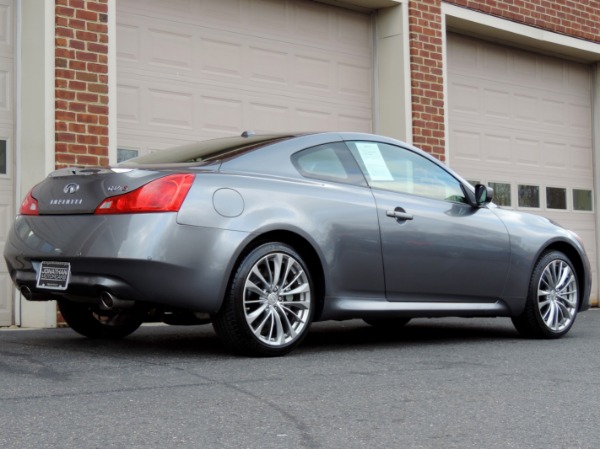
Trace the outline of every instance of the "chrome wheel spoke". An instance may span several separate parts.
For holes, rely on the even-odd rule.
[[[307,327],[312,310],[311,293],[311,287],[308,276],[305,272],[300,262],[285,252],[275,252],[267,255],[258,260],[251,268],[244,284],[243,303],[246,321],[252,332],[261,343],[274,347],[278,347],[289,344],[299,338]]]
[[[245,287],[246,290],[256,294],[260,296],[264,296],[264,291],[259,288],[255,283],[248,279],[246,282]]]
[[[576,312],[578,294],[577,281],[575,274],[570,266],[565,261],[557,259],[549,263],[544,269],[540,278],[537,291],[537,305],[542,319],[547,328],[555,332],[560,332],[569,327],[575,318]]]
[[[256,265],[255,265],[250,273],[257,277],[260,282],[261,282],[263,286],[265,286],[269,285],[269,283],[263,276],[263,275]]]
[[[251,325],[252,325],[257,318],[261,316],[268,306],[266,302],[252,312],[246,315],[247,322]]]
[[[293,307],[294,308],[303,309],[308,310],[310,307],[310,301],[285,301],[280,303],[281,306],[287,308],[291,311]]]
[[[271,285],[274,286],[278,286],[282,268],[283,261],[282,263],[283,256],[281,253],[277,253],[272,257],[273,263],[273,272],[271,281]]]
[[[297,287],[292,290],[283,292],[282,295],[285,296],[295,295],[300,293],[304,293],[309,291],[310,287],[307,282]]]
[[[284,309],[279,305],[278,309],[276,314],[280,319],[282,326],[282,330],[285,326],[286,331],[285,332],[290,338],[294,339],[297,333],[296,332],[295,327],[300,320],[296,319],[295,313],[292,318],[293,324],[290,320],[290,318]]]

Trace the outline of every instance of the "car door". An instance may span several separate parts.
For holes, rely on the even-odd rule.
[[[468,204],[460,181],[444,168],[421,154],[408,149],[385,143],[355,141],[346,143],[362,169],[374,195],[380,227],[386,291],[388,301],[428,301],[473,302],[492,301],[500,297],[506,277],[510,254],[509,236],[503,223],[486,207],[477,208]]]

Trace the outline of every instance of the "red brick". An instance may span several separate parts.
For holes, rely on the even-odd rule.
[[[79,51],[77,52],[76,53],[75,58],[80,61],[83,61],[95,63],[98,61],[98,56],[96,53],[92,53],[87,51]]]
[[[77,121],[81,123],[96,124],[98,123],[98,116],[93,114],[78,114],[77,117]]]
[[[94,22],[88,22],[87,21],[86,26],[87,31],[94,32],[102,34],[104,34],[108,33],[108,27],[106,24]]]
[[[85,50],[85,42],[79,41],[75,39],[71,39],[69,42],[69,47],[74,49],[77,50]]]
[[[75,14],[78,19],[81,19],[88,22],[97,22],[99,17],[97,12],[82,9],[78,9]]]
[[[69,154],[65,152],[66,153],[58,153],[57,151],[56,158],[56,168],[59,168],[74,165],[76,161],[75,155]]]
[[[99,93],[106,94],[108,93],[108,85],[106,84],[89,84],[88,87],[89,92]]]
[[[77,155],[76,158],[76,162],[78,165],[89,166],[95,166],[99,165],[99,159],[97,156],[85,155]]]
[[[89,145],[97,145],[99,141],[99,137],[95,135],[85,134],[87,135],[78,135],[77,138],[77,143]]]
[[[87,67],[88,71],[96,73],[103,74],[108,73],[108,66],[104,64],[99,64],[89,63]]]
[[[74,31],[71,29],[64,27],[57,27],[55,30],[55,35],[58,37],[73,38],[74,36]]]
[[[55,46],[58,47],[67,47],[69,42],[68,39],[61,37],[57,37],[55,40]]]
[[[99,77],[97,74],[86,72],[76,72],[75,77],[75,79],[88,82],[95,83],[99,81]]]
[[[108,127],[106,126],[90,126],[92,125],[88,126],[88,131],[91,133],[99,136],[104,135],[108,135]]]
[[[69,111],[76,112],[86,112],[88,107],[86,103],[76,102],[77,101],[73,101],[69,103]]]
[[[102,156],[107,156],[108,151],[106,146],[102,145],[103,146],[88,146],[88,153],[93,155]]]
[[[88,51],[96,53],[100,53],[107,54],[108,52],[108,46],[103,44],[92,43],[88,43],[87,48]]]
[[[83,20],[73,18],[68,21],[68,25],[70,28],[82,30],[86,30],[86,22]]]
[[[68,66],[68,59],[64,58],[56,58],[55,61],[55,67],[60,68],[67,68]]]
[[[74,9],[69,7],[58,5],[55,10],[56,16],[60,16],[73,17],[75,13]]]
[[[70,143],[71,142],[75,142],[76,140],[76,135],[71,133],[63,132],[57,132],[56,135],[56,140],[58,141]]]
[[[75,113],[62,110],[59,110],[55,112],[55,119],[58,121],[73,121],[77,118]]]
[[[64,100],[56,100],[55,103],[55,108],[57,111],[66,110],[68,107],[68,102]]]
[[[109,110],[110,109],[106,106],[94,105],[89,105],[88,110],[89,113],[93,114],[104,115],[108,116]]]
[[[92,42],[96,42],[98,39],[98,34],[85,31],[77,30],[79,31],[76,31],[75,35],[78,40]]]
[[[85,92],[78,92],[76,96],[77,100],[82,102],[89,103],[97,103],[98,101],[98,95]]]
[[[75,92],[74,92],[67,90],[62,89],[58,89],[55,91],[55,95],[57,99],[67,100],[71,100],[75,99],[76,95]]]
[[[87,63],[83,61],[71,60],[69,63],[69,68],[73,70],[74,71],[83,71],[87,70]],[[75,75],[73,72],[73,77],[74,79]]]
[[[105,13],[105,15],[108,11],[108,5],[105,3],[99,3],[89,2],[88,5],[88,9],[92,11],[95,11],[101,13]]]
[[[74,81],[74,80],[69,82],[69,89],[79,91],[85,91],[87,88],[87,83],[79,81]]]
[[[68,152],[72,154],[78,154],[76,155],[83,154],[87,154],[88,152],[88,147],[87,145],[75,144],[70,144],[68,147]]]

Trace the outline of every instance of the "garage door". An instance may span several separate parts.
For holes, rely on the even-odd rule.
[[[14,90],[13,84],[14,48],[14,13],[13,0],[0,0],[0,252],[3,253],[5,240],[14,215],[13,164],[12,154],[13,150]],[[0,326],[12,325],[13,316],[13,289],[3,258],[0,262]]]
[[[575,231],[583,238],[593,269],[592,299],[597,299],[597,271],[595,213],[593,209],[592,109],[591,70],[589,66],[565,60],[494,44],[458,35],[448,34],[448,75],[450,146],[449,164],[470,180],[490,183],[495,189],[497,202],[504,206],[546,216]]]
[[[371,131],[372,49],[372,29],[370,17],[361,13],[305,0],[229,0],[161,1],[119,0],[117,4],[118,110],[118,144],[122,158],[192,141],[238,134],[247,129],[258,132],[320,130],[338,130]]]

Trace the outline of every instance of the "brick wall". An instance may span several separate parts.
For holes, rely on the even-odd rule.
[[[108,0],[56,0],[56,32],[55,41],[56,85],[56,113],[55,117],[56,133],[56,167],[108,164],[108,28],[107,24]]]
[[[441,0],[411,0],[409,4],[409,21],[413,114],[413,139],[414,143],[440,159],[445,160],[445,143],[442,47]],[[516,22],[577,38],[600,42],[600,1],[548,0],[447,0],[446,2]]]

